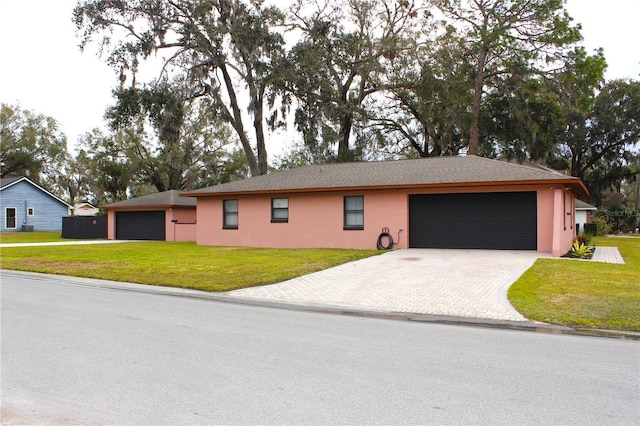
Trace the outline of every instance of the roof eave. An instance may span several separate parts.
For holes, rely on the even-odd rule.
[[[23,181],[27,182],[41,191],[47,194],[59,202],[72,209],[74,207],[68,203],[44,188],[32,181],[26,177],[20,177],[20,178],[6,185],[1,187],[0,190],[3,190],[8,188]]]
[[[582,181],[576,178],[570,178],[566,179],[533,180],[513,181],[466,182],[423,184],[384,185],[372,186],[319,187],[284,189],[271,189],[239,191],[223,191],[197,192],[180,194],[181,197],[212,197],[246,195],[283,194],[321,192],[350,191],[377,190],[412,189],[462,188],[460,187],[482,187],[513,186],[550,185],[551,189],[562,187],[568,188],[577,196],[584,195],[588,195],[588,190]]]
[[[151,209],[165,209],[177,207],[197,207],[194,205],[172,204],[166,205],[168,204],[154,205],[111,205],[100,205],[96,207],[100,209],[111,210],[117,209],[120,210],[130,210]]]

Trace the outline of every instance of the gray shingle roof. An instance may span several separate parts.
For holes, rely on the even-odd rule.
[[[20,182],[24,181],[28,183],[37,189],[43,192],[54,199],[68,207],[73,207],[65,201],[39,185],[32,181],[28,178],[24,176],[15,176],[13,177],[8,177],[0,178],[0,190],[4,190],[4,189]]]
[[[186,191],[172,190],[146,195],[100,206],[100,208],[111,209],[111,208],[128,207],[152,207],[161,208],[177,206],[196,206],[196,199],[182,197],[178,196]]]
[[[580,179],[552,171],[473,156],[463,157],[440,157],[394,161],[343,163],[305,166],[298,168],[205,188],[186,193],[185,197],[259,192],[306,192],[339,189],[362,189],[370,187],[413,187],[479,185],[496,185],[514,183],[539,183],[568,185],[577,195],[587,194],[586,188]]]
[[[575,204],[575,208],[579,210],[598,210],[597,207],[596,207],[585,202],[580,200],[576,199]]]
[[[19,176],[15,176],[13,177],[6,177],[0,178],[0,189],[4,188],[4,187],[13,183],[19,180],[23,179],[24,178]]]

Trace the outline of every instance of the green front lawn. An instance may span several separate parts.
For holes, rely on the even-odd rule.
[[[92,278],[212,291],[227,291],[245,287],[275,283],[380,253],[374,250],[308,249],[269,249],[199,246],[193,243],[153,242],[138,242],[103,245],[72,245],[60,247],[23,247],[3,248],[1,252],[1,268]]]
[[[540,259],[511,286],[508,295],[512,304],[521,314],[530,319],[555,324],[578,327],[640,331],[640,238],[620,238],[611,237],[594,239],[595,246],[617,246],[627,264],[621,265],[563,259]]]
[[[63,239],[61,235],[61,231],[38,231],[34,232],[0,232],[0,244],[9,243],[22,243],[45,242],[52,242],[69,241],[69,239]]]

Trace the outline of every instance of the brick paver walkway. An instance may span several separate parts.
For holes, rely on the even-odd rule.
[[[623,264],[625,263],[617,247],[596,247],[591,261],[618,264]]]
[[[418,313],[435,315],[504,320],[526,321],[508,302],[506,292],[509,286],[540,257],[546,255],[530,251],[447,250],[435,249],[410,249],[394,251],[332,268],[277,284],[237,290],[227,293],[233,296],[279,301],[376,310],[388,312]]]

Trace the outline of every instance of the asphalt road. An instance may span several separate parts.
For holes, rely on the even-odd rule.
[[[2,423],[109,424],[561,424],[636,424],[640,416],[640,343],[635,341],[396,321],[245,306],[189,298],[91,287],[70,283],[18,277],[3,272],[0,290]]]

